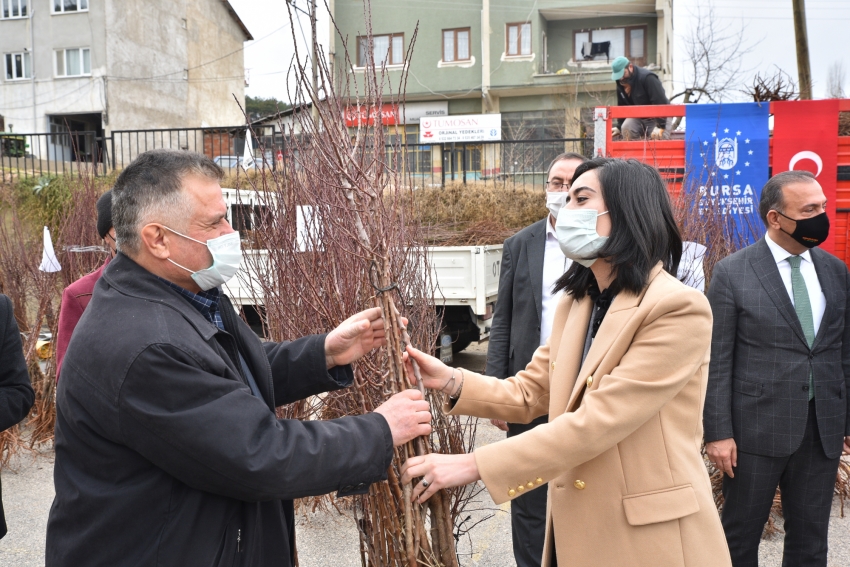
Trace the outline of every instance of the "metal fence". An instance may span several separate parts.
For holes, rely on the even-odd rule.
[[[109,140],[99,136],[93,131],[66,132],[30,134],[0,133],[0,180],[12,179],[17,176],[24,177],[36,177],[78,173],[83,170],[90,168],[98,175],[106,173],[109,168],[107,146]]]
[[[142,153],[152,149],[163,148],[199,152],[213,159],[228,172],[233,172],[242,165],[246,126],[213,128],[186,128],[115,131],[109,137],[102,137],[93,132],[73,132],[34,134],[0,134],[0,174],[4,179],[73,173],[90,168],[98,175],[121,169]],[[388,160],[413,187],[444,186],[448,183],[489,182],[504,184],[544,185],[549,162],[556,156],[567,151],[591,156],[593,139],[562,139],[462,143],[387,145]],[[278,168],[281,160],[292,159],[294,155],[287,151],[285,139],[279,134],[264,135],[262,131],[255,133],[253,154],[259,167]]]

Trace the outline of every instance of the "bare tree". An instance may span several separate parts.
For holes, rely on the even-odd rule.
[[[746,24],[735,27],[726,26],[717,18],[712,5],[699,2],[692,12],[693,30],[690,36],[685,39],[685,50],[687,54],[684,88],[669,98],[670,102],[682,96],[683,103],[696,103],[705,98],[712,102],[722,101],[728,93],[736,93],[741,83],[741,77],[750,71],[743,67],[743,58],[758,45],[761,40],[751,40]]]
[[[839,60],[832,63],[829,68],[827,78],[827,98],[845,98],[846,94],[844,88],[847,78],[843,63],[844,62]]]
[[[800,100],[800,92],[797,84],[794,80],[792,76],[781,69],[777,65],[776,72],[772,75],[757,73],[753,78],[752,84],[744,88],[741,92],[752,97],[753,101],[758,102],[764,102]]]

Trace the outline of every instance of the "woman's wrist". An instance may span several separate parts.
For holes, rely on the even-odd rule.
[[[453,389],[453,392],[448,396],[452,400],[456,400],[460,397],[463,386],[464,380],[464,374],[462,369],[457,369],[459,373],[460,377],[459,381],[457,384],[456,389]]]

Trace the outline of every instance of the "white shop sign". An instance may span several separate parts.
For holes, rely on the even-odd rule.
[[[435,118],[427,117],[420,118],[420,143],[439,143],[462,142],[497,141],[501,140],[501,114],[480,114],[478,115],[461,115]]]
[[[437,117],[444,117],[448,116],[448,101],[435,101],[431,102],[420,102],[406,103],[404,106],[403,118],[399,117],[402,122],[406,124],[419,124],[422,118]]]

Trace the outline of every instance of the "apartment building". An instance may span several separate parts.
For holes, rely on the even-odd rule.
[[[333,45],[332,59],[335,71],[347,73],[356,81],[364,71],[370,54],[378,64],[385,63],[392,91],[400,90],[402,71],[407,71],[406,98],[414,121],[398,119],[408,136],[418,136],[419,105],[440,105],[448,115],[501,113],[502,139],[532,139],[581,136],[585,133],[582,120],[593,106],[616,103],[615,83],[611,80],[610,61],[621,55],[656,71],[670,94],[672,86],[672,0],[469,0],[397,1],[373,0],[371,4],[372,43],[367,40],[363,0],[334,0],[331,9],[340,32]],[[409,64],[404,61],[416,31],[416,38]]]
[[[0,78],[0,115],[7,131],[26,133],[60,133],[69,131],[90,131],[102,136],[121,130],[234,125],[245,121],[232,95],[244,102],[244,78],[243,43],[253,38],[227,0],[185,0],[177,3],[160,0],[0,0],[0,52],[3,74]],[[67,143],[68,136],[50,136],[50,145]],[[50,148],[51,155],[71,148]],[[84,156],[89,148],[79,149]]]

